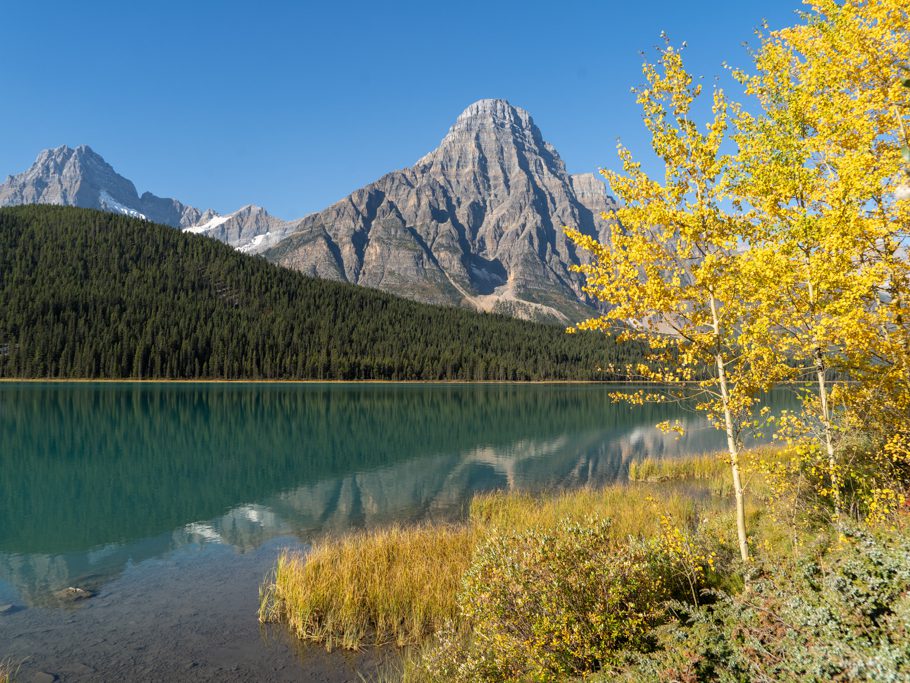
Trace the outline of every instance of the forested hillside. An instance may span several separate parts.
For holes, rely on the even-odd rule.
[[[52,206],[21,206],[0,211],[0,377],[85,378],[362,379],[466,380],[617,379],[598,370],[612,363],[623,364],[639,351],[599,333],[566,335],[563,329],[499,316],[419,304],[371,290],[311,278],[238,253],[226,245],[133,218],[90,210]]]

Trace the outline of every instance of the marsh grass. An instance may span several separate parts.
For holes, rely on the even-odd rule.
[[[482,494],[473,498],[468,522],[458,525],[431,525],[366,530],[318,541],[308,553],[288,552],[281,555],[270,580],[261,588],[260,622],[285,622],[299,639],[323,643],[328,649],[352,649],[375,644],[419,645],[458,616],[457,599],[465,573],[480,542],[496,534],[520,532],[534,528],[551,530],[566,520],[582,523],[593,516],[611,519],[610,532],[616,539],[653,538],[661,533],[661,518],[669,517],[679,526],[693,529],[709,515],[725,517],[730,504],[726,496],[711,495],[723,489],[730,470],[723,457],[708,455],[690,459],[668,460],[646,460],[634,467],[636,481],[542,496],[506,492]],[[718,524],[723,533],[728,525]]]
[[[470,512],[470,522],[486,534],[498,531],[516,532],[532,528],[552,528],[564,520],[583,521],[593,516],[611,519],[611,532],[618,537],[648,537],[660,530],[659,515],[664,514],[671,515],[679,522],[687,525],[693,523],[700,508],[694,497],[668,487],[647,487],[616,484],[603,488],[590,488],[558,493],[544,498],[525,493],[500,492],[479,495],[473,499]]]
[[[393,643],[400,645],[416,643],[455,616],[455,597],[460,587],[461,578],[469,564],[476,531],[470,526],[437,525],[408,528],[395,527],[354,533],[316,543],[308,553],[285,552],[279,558],[271,581],[261,591],[260,622],[286,622],[298,638],[322,643],[328,648],[356,649],[365,644]]]

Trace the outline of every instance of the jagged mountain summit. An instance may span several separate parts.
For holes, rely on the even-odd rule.
[[[174,199],[159,197],[149,192],[139,195],[133,183],[119,174],[98,154],[85,144],[74,148],[65,145],[42,151],[29,169],[17,175],[8,177],[0,187],[0,206],[28,204],[51,204],[98,209],[140,218],[213,237],[244,251],[255,251],[259,245],[268,246],[284,235],[282,228],[286,223],[270,215],[263,208],[250,205],[230,214],[220,215],[210,209],[203,211]]]
[[[458,118],[437,149],[422,157],[413,167],[388,174],[337,203],[294,224],[288,237],[263,253],[268,259],[312,275],[377,288],[416,300],[500,312],[524,318],[575,321],[590,315],[593,304],[582,291],[583,278],[569,269],[583,258],[562,233],[564,224],[601,239],[608,239],[609,225],[600,214],[610,214],[616,205],[594,174],[570,175],[554,147],[545,141],[527,111],[498,99],[485,99],[470,105]]]
[[[245,253],[257,253],[275,244],[288,235],[292,224],[270,215],[264,208],[254,205],[247,205],[230,214],[220,215],[210,210],[204,213],[193,226],[184,228],[185,232],[203,235],[224,242]]]

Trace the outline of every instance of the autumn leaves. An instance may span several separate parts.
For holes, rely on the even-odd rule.
[[[635,91],[654,152],[664,165],[663,178],[651,177],[625,146],[619,148],[622,171],[602,171],[621,203],[608,245],[568,228],[569,237],[596,258],[579,268],[587,277],[587,292],[612,306],[606,314],[578,325],[579,329],[621,329],[624,338],[646,340],[654,350],[649,361],[632,368],[641,378],[665,384],[664,400],[695,392],[701,407],[727,435],[736,501],[741,558],[749,558],[737,457],[745,431],[770,426],[808,458],[824,462],[826,497],[836,518],[845,512],[844,490],[861,491],[840,447],[845,434],[859,430],[874,436],[876,453],[887,454],[887,466],[874,468],[866,488],[881,491],[910,458],[910,454],[887,444],[905,443],[910,426],[910,269],[907,258],[910,200],[902,195],[902,147],[909,145],[910,89],[904,87],[902,72],[910,62],[910,18],[901,0],[817,0],[793,27],[760,33],[752,69],[731,71],[741,88],[742,102],[731,102],[720,88],[713,89],[710,119],[702,126],[694,119],[703,87],[686,71],[681,53],[666,44],[656,64],[644,64],[645,86]],[[778,383],[811,379],[815,385],[803,414],[788,421],[786,429],[756,423],[754,408],[762,391]],[[834,377],[850,377],[853,385],[831,384]]]

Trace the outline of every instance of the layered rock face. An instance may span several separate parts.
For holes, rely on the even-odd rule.
[[[292,234],[265,253],[266,258],[314,276],[348,281],[425,302],[462,306],[530,318],[572,322],[590,315],[593,303],[582,293],[582,278],[569,269],[582,258],[563,234],[562,226],[571,226],[600,239],[608,239],[609,225],[600,215],[615,208],[602,183],[591,174],[570,176],[555,149],[547,142],[527,112],[501,99],[475,102],[460,115],[438,148],[407,169],[390,173],[321,212],[306,217],[291,227]]]
[[[23,173],[9,177],[0,187],[0,206],[27,204],[53,204],[106,210],[177,227],[193,226],[201,217],[201,212],[174,199],[158,197],[148,192],[139,196],[133,183],[120,175],[99,155],[85,144],[74,148],[63,146],[41,152],[32,166]]]

